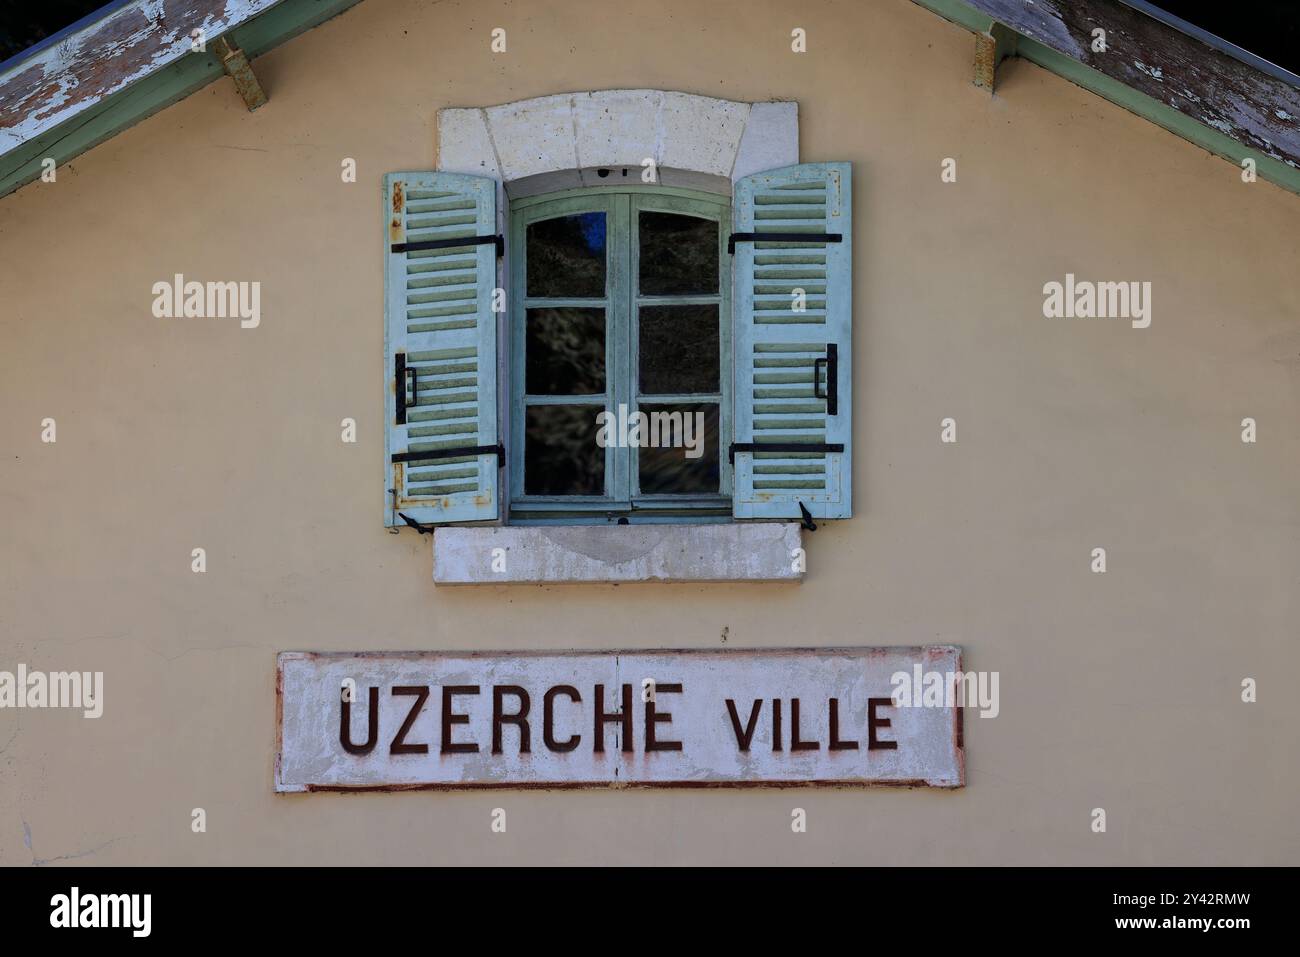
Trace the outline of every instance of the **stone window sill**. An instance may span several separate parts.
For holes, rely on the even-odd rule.
[[[802,581],[795,550],[801,548],[801,527],[794,522],[703,525],[511,526],[441,527],[433,535],[434,581],[439,585],[664,582],[721,582]]]

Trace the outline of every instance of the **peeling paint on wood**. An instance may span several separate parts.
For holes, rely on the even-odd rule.
[[[278,660],[276,791],[490,788],[802,786],[865,785],[955,788],[964,786],[964,756],[960,707],[896,707],[890,697],[896,672],[960,672],[961,650],[952,646],[730,650],[655,650],[584,652],[281,653]]]
[[[0,198],[40,176],[45,158],[51,158],[60,166],[149,116],[195,92],[225,74],[210,42],[206,52],[183,54],[189,45],[181,47],[181,55],[164,65],[132,74],[137,78],[88,102],[61,121],[41,123],[41,131],[13,145],[15,132],[0,127]],[[278,0],[269,8],[237,25],[238,40],[250,62],[275,47],[352,7],[360,0]],[[0,101],[7,101],[10,80],[41,61],[47,50],[36,50],[0,75]],[[70,43],[100,27],[98,22],[57,44],[55,48],[71,50]],[[142,0],[131,6],[150,8],[158,5]]]
[[[1300,89],[1260,71],[1115,0],[967,0],[967,5],[1020,33],[1180,112],[1295,170],[1300,166]],[[1106,52],[1093,50],[1093,29],[1105,29]]]
[[[194,51],[190,32],[201,28],[208,44],[220,35],[275,5],[280,0],[144,0],[121,8],[27,60],[21,61],[0,77],[0,155],[96,106],[104,99]]]

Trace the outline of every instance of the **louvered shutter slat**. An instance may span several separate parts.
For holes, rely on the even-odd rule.
[[[485,236],[496,233],[496,183],[491,179],[450,173],[408,172],[389,174],[384,180],[387,419],[385,517],[389,525],[404,525],[398,511],[421,523],[440,524],[495,520],[499,511],[499,463],[496,454],[470,454],[420,459],[411,454],[497,446],[496,317],[492,310],[492,292],[496,285],[496,251],[491,243],[393,251],[393,245]],[[398,373],[403,366],[414,378],[414,394]]]
[[[733,515],[740,519],[798,519],[803,504],[814,518],[845,518],[851,516],[851,176],[849,163],[801,164],[749,176],[736,183],[733,207],[735,232],[756,237],[736,244],[734,256],[735,441],[741,445],[782,444],[782,451],[735,451]],[[762,240],[764,233],[809,234],[810,241]],[[833,403],[827,399],[832,369],[835,390]],[[795,290],[803,290],[802,308],[795,308]],[[837,233],[839,242],[815,239]],[[821,446],[838,446],[844,451],[826,451]]]

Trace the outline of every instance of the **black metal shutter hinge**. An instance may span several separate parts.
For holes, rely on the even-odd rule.
[[[498,234],[435,240],[431,240],[392,244],[390,248],[392,253],[397,253],[474,245],[493,244],[496,249],[496,256],[499,258],[504,256],[505,243],[503,235]]]
[[[734,232],[729,235],[728,242],[728,255],[734,255],[736,242],[791,242],[814,243],[842,243],[842,233],[803,233],[781,232],[762,233],[748,232]]]

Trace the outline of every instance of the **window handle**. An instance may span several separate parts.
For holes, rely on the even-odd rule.
[[[828,415],[838,415],[838,348],[836,343],[829,343],[826,347],[826,356],[814,360],[813,373],[814,397],[825,400],[827,404],[826,410]],[[826,368],[826,392],[820,391],[821,379],[821,367],[824,363]]]

